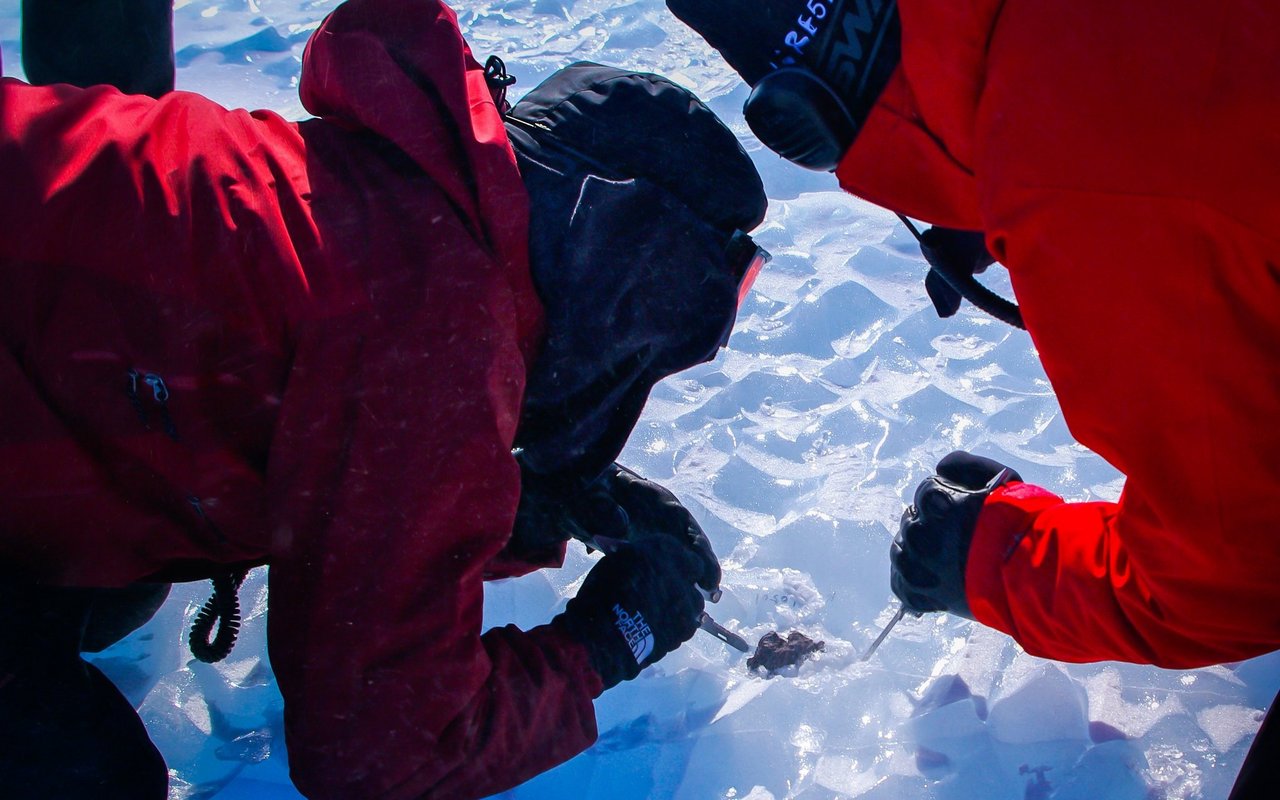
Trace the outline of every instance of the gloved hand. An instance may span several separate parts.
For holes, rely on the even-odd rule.
[[[899,532],[891,546],[891,588],[910,612],[945,611],[972,619],[965,591],[965,573],[968,555],[978,517],[989,494],[1004,483],[1022,480],[1018,473],[988,458],[957,451],[946,456],[938,463],[936,475],[923,481],[916,490],[913,504],[903,514]]]
[[[518,552],[539,552],[573,537],[593,548],[609,551],[619,542],[635,542],[654,537],[668,538],[680,544],[694,554],[699,564],[697,582],[711,597],[717,595],[721,574],[719,563],[707,537],[693,517],[669,490],[615,463],[606,468],[602,475],[582,491],[547,486],[533,474],[524,472],[521,499],[509,551]]]
[[[952,275],[972,275],[981,273],[995,261],[986,248],[984,235],[980,232],[951,229],[933,226],[920,235],[921,252],[931,268],[926,277],[925,284],[926,290],[939,316],[945,318],[952,316],[958,311],[963,296],[946,277]]]
[[[565,611],[553,619],[552,624],[586,647],[592,665],[600,676],[606,689],[637,676],[642,669],[661,659],[697,632],[705,600],[695,584],[704,568],[696,554],[673,537],[655,536],[623,544],[603,557],[590,571],[577,595],[569,602]]]
[[[743,111],[750,128],[764,144],[792,162],[816,170],[832,171],[855,137],[900,59],[900,36],[896,3],[883,0],[747,0],[745,6],[741,0],[667,0],[668,9],[712,44],[753,89]]]
[[[620,519],[625,541],[636,542],[651,538],[667,538],[679,544],[695,556],[698,564],[697,584],[712,596],[717,595],[722,571],[708,538],[691,514],[669,490],[655,482],[647,480],[617,463],[610,465],[592,487],[597,522],[578,519],[585,530],[609,537],[609,524],[616,531]]]

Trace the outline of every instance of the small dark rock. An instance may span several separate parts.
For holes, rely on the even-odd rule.
[[[809,655],[824,648],[824,642],[812,640],[800,632],[793,631],[784,639],[775,632],[768,633],[759,641],[755,653],[747,660],[747,666],[754,671],[764,670],[770,675],[785,667],[799,664]]]

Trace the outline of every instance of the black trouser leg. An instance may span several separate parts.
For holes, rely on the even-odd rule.
[[[1273,800],[1280,797],[1280,724],[1277,720],[1276,704],[1280,704],[1280,695],[1277,695],[1263,722],[1247,755],[1228,800]]]
[[[104,800],[165,800],[169,775],[163,760],[130,704],[101,672],[81,659],[78,652],[94,590],[57,589],[6,583],[0,586],[0,773],[3,777],[3,796],[17,800],[59,798],[100,798]]]
[[[107,800],[163,800],[167,797],[168,770],[137,715],[115,686],[98,669],[79,658],[82,649],[97,651],[108,646],[149,620],[168,594],[168,584],[139,584],[121,589],[65,589],[18,584],[0,580],[0,774],[5,798],[100,798]],[[114,85],[123,92],[158,97],[174,88],[171,0],[22,0],[23,66],[32,84]]]
[[[172,39],[172,0],[22,0],[22,60],[27,79],[33,84],[67,83],[79,86],[110,84],[129,94],[145,94],[158,97],[174,88],[174,61]]]

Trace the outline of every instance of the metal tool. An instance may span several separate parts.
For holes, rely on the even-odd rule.
[[[871,657],[893,629],[906,614],[907,610],[905,606],[900,606],[896,613],[885,626],[877,637],[863,654],[860,660],[865,661]]]
[[[700,615],[699,628],[709,633],[735,649],[745,653],[750,652],[750,646],[747,641],[740,636],[725,628],[714,620],[708,613],[704,612]]]

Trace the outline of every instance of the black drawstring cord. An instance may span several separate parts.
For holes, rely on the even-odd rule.
[[[165,434],[175,441],[179,440],[177,430],[168,409],[167,402],[170,396],[170,392],[162,377],[154,373],[142,373],[130,368],[127,372],[128,383],[126,389],[130,403],[144,427],[150,429],[149,416],[139,396],[138,385],[140,380],[152,389],[154,399],[159,408]]]
[[[138,379],[142,376],[136,370],[130,369],[127,373],[128,382],[126,389],[129,401],[143,426],[149,428],[148,416],[138,394]]]
[[[232,650],[241,625],[241,615],[238,597],[238,591],[248,573],[248,568],[228,571],[212,578],[213,594],[197,614],[192,626],[189,638],[189,646],[194,657],[204,663],[213,663],[223,660]],[[215,623],[219,623],[216,637],[210,638]]]
[[[167,403],[170,396],[169,390],[160,376],[153,373],[147,373],[144,377],[144,382],[153,389],[153,397],[159,406],[165,433],[176,442],[179,438],[175,426],[168,410]]]
[[[1017,328],[1025,330],[1025,324],[1018,305],[998,295],[977,281],[972,273],[949,263],[942,264],[931,264],[932,268],[953,288],[976,307],[999,320]],[[922,234],[905,215],[896,214],[919,243],[922,239]]]
[[[516,78],[508,73],[504,61],[496,55],[490,55],[486,61],[484,68],[484,75],[488,86],[495,99],[495,103],[500,113],[505,116],[510,109],[510,105],[506,100],[506,92],[508,87],[516,83]]]

